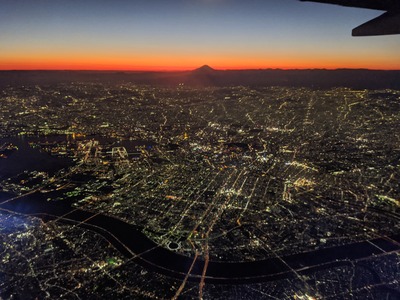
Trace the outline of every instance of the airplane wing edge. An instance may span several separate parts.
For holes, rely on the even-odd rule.
[[[299,1],[306,2],[310,2],[326,4],[330,4],[348,7],[352,7],[368,9],[379,10],[384,10],[382,11],[388,10],[387,5],[386,1],[366,0],[301,0]]]
[[[327,4],[331,4],[349,7],[355,7],[387,11],[376,18],[369,21],[353,29],[352,36],[372,36],[389,35],[400,34],[400,0],[299,0],[303,2],[311,2]]]
[[[363,36],[370,36],[389,35],[400,34],[400,12],[391,12],[389,11],[353,29],[352,36],[360,37]]]

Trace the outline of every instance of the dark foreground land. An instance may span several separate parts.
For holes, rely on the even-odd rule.
[[[277,69],[257,70],[229,70],[223,71],[211,69],[207,65],[193,71],[181,72],[118,72],[108,71],[104,72],[94,71],[0,71],[0,86],[16,85],[49,84],[75,82],[123,83],[128,82],[138,84],[173,86],[183,83],[192,86],[202,87],[217,86],[235,86],[239,85],[250,86],[269,86],[314,87],[321,88],[344,87],[359,89],[400,89],[400,71],[386,71],[359,69],[349,69],[327,70],[322,69],[310,70],[281,70]]]

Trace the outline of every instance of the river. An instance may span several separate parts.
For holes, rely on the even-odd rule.
[[[85,211],[71,207],[71,203],[64,201],[47,201],[48,198],[56,198],[58,191],[46,193],[37,192],[11,201],[5,201],[13,197],[6,193],[0,193],[0,208],[13,212],[41,218],[46,221],[58,218],[61,222],[76,224],[81,227],[92,230],[100,234],[117,248],[123,255],[150,270],[180,279],[184,278],[193,262],[193,258],[179,254],[157,245],[145,235],[139,227],[109,216]],[[275,280],[295,276],[294,269],[299,273],[306,273],[335,266],[348,264],[350,260],[366,258],[387,252],[400,250],[400,235],[390,237],[395,243],[385,238],[380,238],[324,249],[282,257],[269,258],[264,260],[243,262],[222,262],[210,261],[205,278],[206,282],[227,284],[238,283],[252,283]],[[13,140],[20,150],[12,154],[5,165],[1,160],[0,171],[2,176],[16,175],[23,169],[33,170],[39,166],[43,170],[54,172],[71,164],[70,160],[52,157],[47,154],[31,148],[27,144],[25,140]],[[195,281],[200,280],[204,265],[204,261],[198,258],[188,279]],[[15,168],[11,167],[15,164]]]

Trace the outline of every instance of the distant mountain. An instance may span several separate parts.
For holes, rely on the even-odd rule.
[[[215,72],[216,70],[214,69],[208,65],[204,65],[192,71],[194,73],[202,73],[206,74]]]
[[[214,69],[207,65],[203,65],[203,66],[192,71],[190,73],[186,78],[183,78],[183,82],[190,85],[199,86],[215,86],[218,80],[218,76],[220,72]]]

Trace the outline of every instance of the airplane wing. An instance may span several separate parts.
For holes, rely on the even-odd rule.
[[[389,7],[394,6],[398,6],[397,0],[325,0],[327,1],[321,0],[302,0],[300,1],[312,2],[316,2],[330,4],[334,4],[343,6],[354,7],[371,9],[378,10],[385,10],[385,11],[389,10]]]
[[[385,13],[378,17],[359,26],[352,31],[352,36],[364,36],[383,35],[400,34],[400,0],[326,0],[328,1],[320,0],[301,0],[299,1],[315,2],[329,4],[334,4],[344,6],[370,9],[386,11]]]

